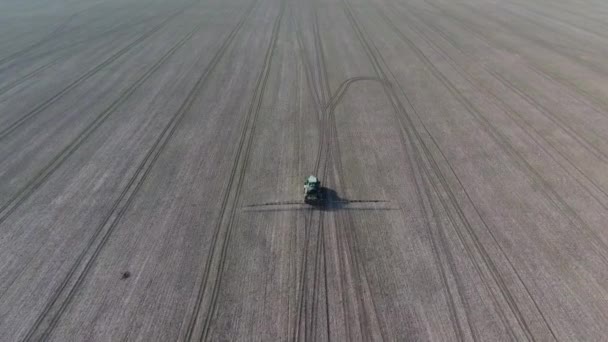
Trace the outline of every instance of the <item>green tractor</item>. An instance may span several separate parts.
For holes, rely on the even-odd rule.
[[[305,181],[304,185],[305,203],[313,204],[317,204],[324,199],[322,197],[321,184],[317,177],[310,175]]]

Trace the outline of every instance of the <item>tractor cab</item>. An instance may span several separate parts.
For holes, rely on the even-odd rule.
[[[311,175],[305,180],[304,185],[305,203],[316,203],[322,200],[321,188],[321,184],[317,177]]]

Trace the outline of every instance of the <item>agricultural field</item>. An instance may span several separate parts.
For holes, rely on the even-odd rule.
[[[0,340],[5,341],[503,341],[600,341],[608,334],[608,3],[600,0],[79,0],[0,0]],[[320,203],[304,203],[303,183],[310,174],[320,178],[324,195]]]

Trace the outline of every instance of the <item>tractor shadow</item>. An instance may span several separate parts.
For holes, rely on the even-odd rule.
[[[311,201],[306,201],[306,203],[310,205],[314,208],[318,210],[327,211],[350,210],[364,211],[367,210],[392,210],[392,209],[373,207],[359,207],[357,208],[349,207],[350,204],[356,203],[360,203],[367,204],[373,203],[388,202],[383,200],[352,200],[345,198],[340,197],[338,193],[333,189],[325,187],[320,187],[321,196],[321,200]]]
[[[348,203],[348,201],[340,197],[337,192],[333,189],[325,187],[320,187],[319,189],[320,195],[321,193],[320,199],[314,200],[306,200],[305,203],[310,205],[315,208],[319,210],[329,211],[333,211],[343,209]]]
[[[286,201],[268,202],[248,205],[244,207],[245,211],[250,212],[270,212],[293,211],[308,211],[312,210],[327,211],[377,211],[396,210],[399,208],[390,207],[386,207],[380,204],[390,202],[386,200],[362,199],[349,199],[343,198],[333,189],[325,187],[320,187],[319,191],[321,195],[319,199],[314,200]]]

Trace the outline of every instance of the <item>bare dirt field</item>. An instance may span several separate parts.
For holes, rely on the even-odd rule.
[[[601,0],[175,0],[0,0],[0,340],[5,341],[292,341],[506,341],[600,341],[608,335],[608,3]],[[316,206],[303,204],[303,180],[310,174],[318,175],[327,189],[327,204]]]

